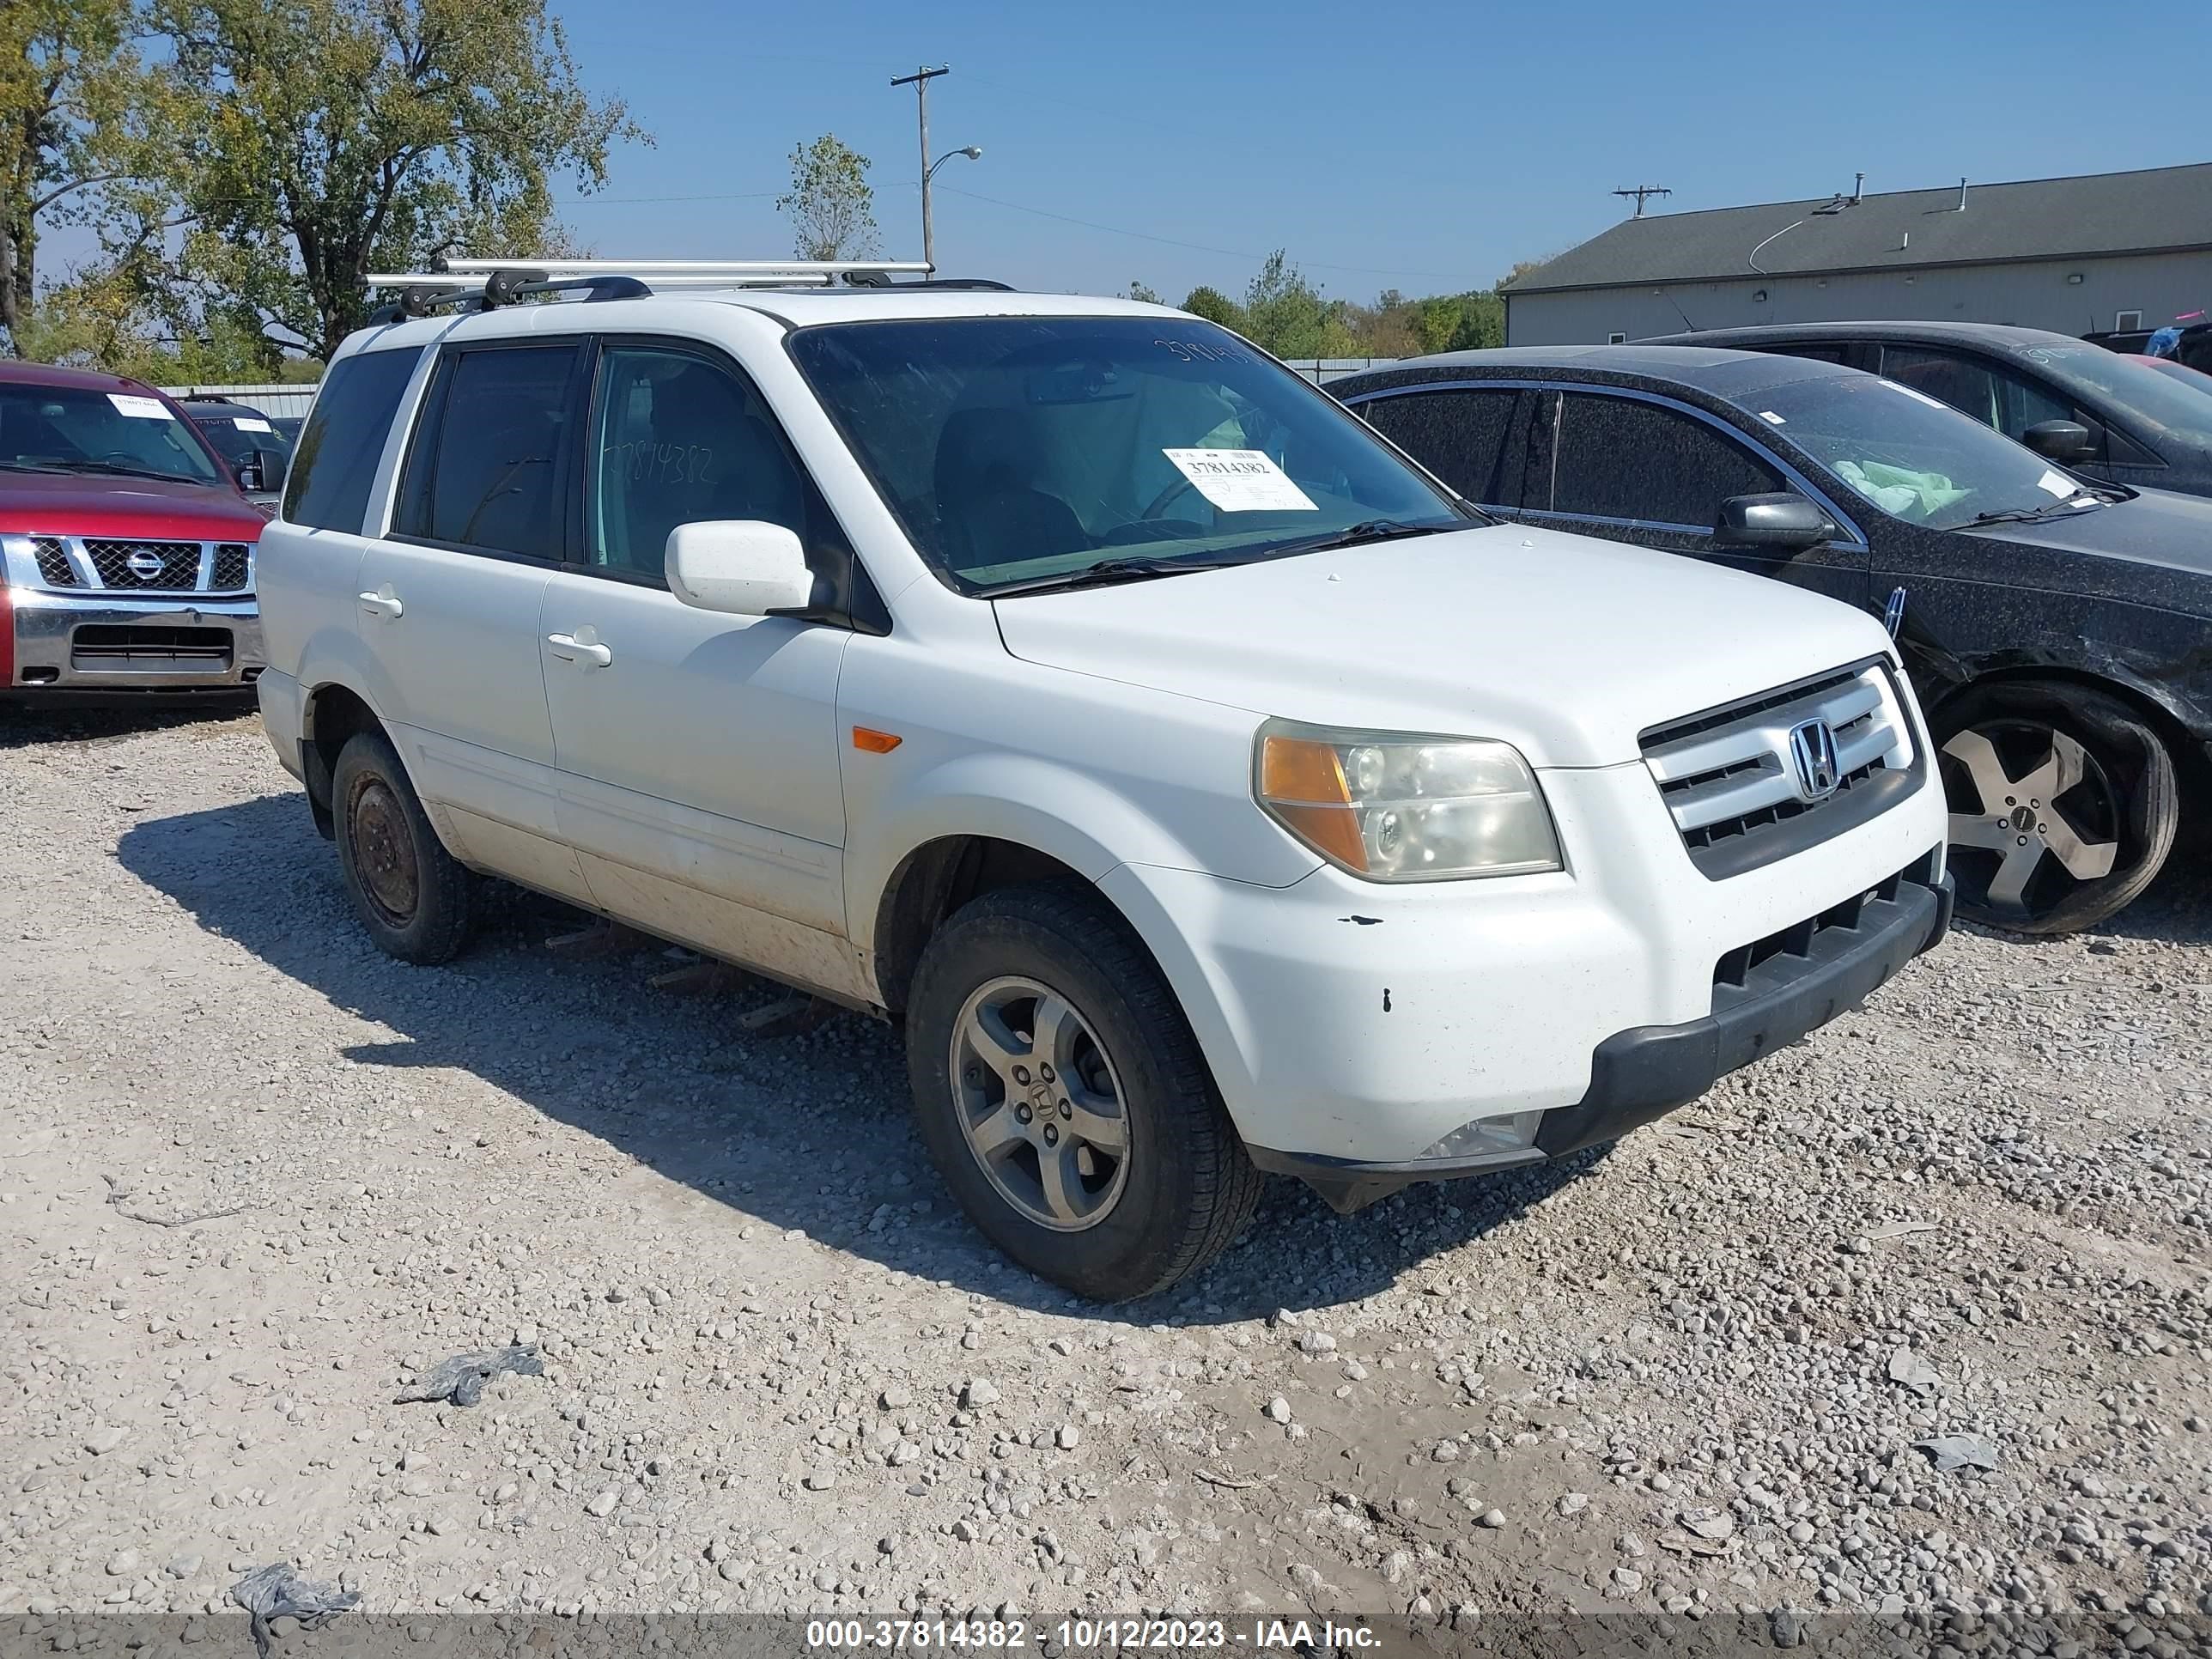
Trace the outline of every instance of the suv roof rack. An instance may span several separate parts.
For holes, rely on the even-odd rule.
[[[505,259],[454,257],[441,260],[438,270],[413,273],[371,273],[365,281],[368,288],[401,289],[399,299],[374,313],[371,322],[380,323],[426,314],[447,304],[492,308],[534,295],[583,290],[589,300],[645,297],[658,290],[687,289],[833,287],[840,283],[854,289],[915,288],[1008,290],[1006,284],[982,278],[935,278],[927,263],[890,261],[780,261],[637,260],[580,258]]]

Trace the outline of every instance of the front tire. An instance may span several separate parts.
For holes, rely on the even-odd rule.
[[[1249,1221],[1262,1188],[1170,986],[1123,920],[1089,887],[1060,883],[1000,890],[964,906],[931,939],[917,968],[905,1019],[916,1123],[933,1161],[968,1216],[1006,1254],[1028,1270],[1088,1298],[1115,1303],[1157,1292],[1219,1256]]]
[[[2029,934],[2059,934],[2092,927],[2121,910],[2154,880],[2173,845],[2179,814],[2175,764],[2163,742],[2131,707],[2106,693],[2068,684],[2022,682],[1970,690],[1938,712],[1939,758],[1950,809],[1949,865],[1958,885],[1960,914],[1979,922]]]
[[[428,820],[393,747],[380,732],[360,732],[346,742],[333,771],[334,825],[343,882],[362,925],[378,947],[396,958],[422,966],[450,961],[465,945],[474,925],[477,884],[473,875],[448,854]]]

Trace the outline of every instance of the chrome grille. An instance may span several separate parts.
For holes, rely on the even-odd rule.
[[[245,544],[225,543],[217,544],[215,550],[209,586],[211,591],[223,592],[244,589],[248,584],[250,549]]]
[[[70,561],[63,542],[57,538],[35,538],[33,541],[34,556],[42,582],[52,587],[69,587],[81,586],[80,580]]]
[[[1768,863],[1841,833],[1877,814],[1925,769],[1899,688],[1879,659],[1842,669],[1667,724],[1641,734],[1642,754],[1694,864],[1717,880]],[[1813,720],[1825,722],[1833,737],[1835,785],[1827,793],[1809,791],[1801,784],[1792,755],[1791,733]]]
[[[82,544],[100,587],[117,590],[138,589],[192,590],[198,586],[202,545],[195,542],[166,542],[88,539]]]
[[[39,582],[46,588],[77,592],[96,591],[181,593],[243,594],[252,588],[253,544],[241,541],[208,542],[34,535],[27,538]]]

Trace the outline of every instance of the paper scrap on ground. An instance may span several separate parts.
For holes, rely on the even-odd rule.
[[[1887,1373],[1890,1379],[1902,1384],[1917,1395],[1926,1396],[1936,1392],[1940,1383],[1940,1376],[1922,1357],[1909,1347],[1900,1346],[1893,1351],[1888,1362]]]
[[[1998,1462],[1996,1450],[1978,1437],[1966,1434],[1953,1434],[1914,1442],[1915,1448],[1929,1453],[1937,1473],[1950,1473],[1968,1466],[1993,1470]]]
[[[1223,511],[1317,511],[1316,506],[1263,451],[1239,449],[1170,448],[1161,452],[1208,501]]]
[[[169,420],[173,418],[169,408],[158,398],[132,394],[109,393],[109,400],[120,414],[130,417]]]

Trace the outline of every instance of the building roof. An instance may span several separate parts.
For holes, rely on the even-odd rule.
[[[1504,290],[1510,295],[1565,289],[2142,252],[2212,246],[2212,162],[2146,170],[1966,186],[1962,212],[1959,186],[1825,198],[1629,218],[1534,270]]]

